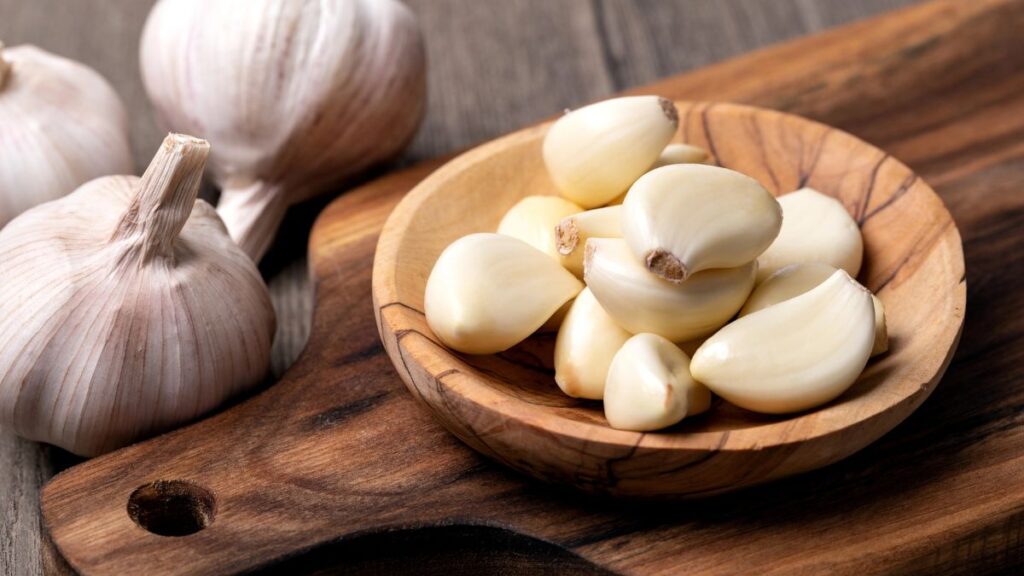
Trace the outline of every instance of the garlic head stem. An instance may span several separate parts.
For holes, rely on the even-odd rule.
[[[284,218],[288,208],[288,201],[285,195],[280,193],[278,185],[262,181],[256,181],[248,186],[242,187],[224,186],[217,207],[217,211],[226,226],[231,237],[255,262],[259,262],[271,245],[276,232]]]
[[[199,189],[210,148],[209,143],[204,140],[185,135],[170,134],[166,138],[140,180],[135,195],[116,227],[111,242],[128,241],[141,247],[144,261],[154,257],[170,255],[175,241],[191,214]]]

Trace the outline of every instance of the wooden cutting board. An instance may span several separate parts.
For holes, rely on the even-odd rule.
[[[521,477],[476,455],[444,431],[406,391],[379,344],[370,297],[370,272],[377,235],[386,216],[406,191],[438,165],[435,161],[384,178],[340,198],[321,214],[310,241],[311,267],[318,298],[309,348],[281,381],[259,395],[201,423],[71,468],[44,488],[43,511],[53,538],[72,566],[85,574],[208,574],[259,570],[326,571],[336,567],[451,574],[478,573],[499,558],[507,571],[737,574],[992,573],[1024,564],[1024,350],[1024,257],[1024,1],[950,1],[928,4],[756,53],[638,90],[678,99],[743,101],[806,115],[854,133],[890,152],[927,180],[946,201],[964,237],[969,311],[961,345],[945,379],[918,412],[879,442],[837,465],[793,479],[711,499],[673,504],[628,502],[588,497]]]

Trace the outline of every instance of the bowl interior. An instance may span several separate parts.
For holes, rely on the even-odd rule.
[[[693,447],[722,446],[728,430],[730,447],[756,447],[786,441],[797,420],[804,436],[831,434],[897,406],[911,404],[899,417],[899,421],[927,395],[951,354],[964,315],[963,258],[958,234],[949,213],[931,189],[901,163],[880,150],[841,131],[791,115],[739,105],[678,102],[681,126],[676,140],[706,147],[717,164],[751,175],[777,196],[807,185],[838,199],[861,225],[865,249],[864,263],[858,279],[881,298],[886,308],[891,351],[871,361],[857,383],[836,401],[811,412],[781,417],[754,414],[718,400],[706,415],[687,419],[679,425],[638,439],[636,434],[607,428],[600,403],[567,398],[554,383],[552,365],[554,334],[541,334],[504,353],[492,356],[466,356],[446,350],[442,345],[402,348],[402,362],[423,366],[435,386],[447,371],[459,371],[457,396],[476,397],[507,418],[528,418],[530,426],[555,434],[632,445]],[[541,146],[547,125],[522,131],[470,151],[433,174],[405,199],[384,230],[377,257],[387,256],[386,270],[375,270],[374,293],[379,307],[399,303],[408,310],[422,312],[425,282],[438,255],[452,241],[468,233],[495,230],[503,214],[524,195],[557,193],[543,166]],[[412,329],[430,339],[434,338],[421,318],[408,320]],[[434,399],[422,382],[409,385],[430,403]]]

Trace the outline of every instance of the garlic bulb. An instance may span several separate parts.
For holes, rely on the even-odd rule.
[[[567,302],[577,295],[583,287],[582,283],[553,259],[519,239],[495,233],[476,233],[458,239],[444,250],[435,264],[428,279],[425,294],[425,314],[428,325],[447,347],[469,354],[488,354],[503,351],[517,344],[536,331]]]
[[[634,334],[648,332],[660,335],[674,342],[680,342],[707,335],[725,324],[741,307],[753,288],[756,272],[756,263],[751,262],[741,267],[709,270],[695,274],[682,284],[671,283],[652,274],[637,259],[623,239],[598,238],[587,241],[585,260],[585,280],[597,300],[608,314],[623,328]]]
[[[613,428],[637,431],[651,431],[674,425],[687,416],[701,413],[710,409],[711,395],[707,388],[693,379],[690,373],[690,359],[679,347],[662,337],[652,334],[638,334],[627,341],[614,356],[609,369],[605,390],[604,405],[606,419]]]
[[[394,156],[410,141],[423,116],[425,97],[425,52],[413,13],[396,0],[324,0],[317,2],[266,0],[161,0],[154,6],[143,31],[140,61],[145,87],[163,122],[171,129],[201,135],[212,143],[211,169],[223,193],[217,208],[233,238],[257,261],[270,244],[288,206],[337,187],[354,174]]]
[[[779,270],[758,284],[739,313],[741,317],[802,294],[816,287],[835,273],[837,269],[829,265],[820,263],[792,264]],[[880,299],[872,293],[875,325],[875,338],[871,354],[872,357],[888,350],[888,338],[884,307]]]
[[[857,224],[839,201],[809,188],[780,196],[778,200],[784,216],[782,227],[774,241],[759,257],[759,281],[786,266],[797,263],[820,262],[842,269],[855,278],[860,269],[863,249],[861,233]]]
[[[622,225],[623,235],[636,256],[642,259],[651,271],[669,281],[682,282],[691,274],[707,269],[739,267],[757,258],[774,240],[782,224],[782,214],[776,199],[754,179],[734,171],[720,167],[696,164],[678,164],[659,168],[647,173],[633,184],[623,204]]]
[[[602,399],[609,366],[616,352],[632,335],[623,329],[602,309],[589,288],[584,288],[576,298],[560,328],[556,341],[554,354],[556,383],[568,396],[598,400]]]
[[[556,226],[555,233],[558,252],[561,256],[561,263],[578,277],[583,278],[584,248],[589,238],[621,238],[621,205],[590,210],[566,217]]]
[[[79,63],[51,54],[32,46],[22,46],[6,49],[0,44],[0,158],[0,228],[16,216],[34,206],[67,195],[85,182],[104,175],[132,173],[133,164],[128,135],[127,115],[121,101],[110,85],[95,71]]]
[[[808,292],[740,318],[724,327],[705,342],[694,354],[690,368],[693,377],[733,404],[753,411],[776,414],[802,411],[830,401],[844,392],[861,374],[871,353],[875,332],[873,307],[870,293],[841,270],[837,270],[832,276]]]
[[[543,144],[543,156],[550,175],[557,186],[567,198],[585,208],[594,208],[605,204],[623,192],[653,164],[675,133],[678,126],[678,114],[672,101],[655,96],[634,96],[605,100],[567,113],[550,127]]]
[[[29,439],[49,442],[81,455],[100,454],[196,418],[242,390],[260,383],[268,370],[275,322],[268,291],[253,262],[234,244],[211,206],[196,198],[209,147],[205,141],[174,135],[167,138],[142,178],[116,175],[91,181],[68,196],[27,211],[0,231],[0,352],[0,423]]]
[[[578,205],[556,196],[527,196],[514,205],[503,217],[498,228],[497,233],[518,238],[557,260],[561,259],[555,236],[555,228],[565,217],[583,211]]]

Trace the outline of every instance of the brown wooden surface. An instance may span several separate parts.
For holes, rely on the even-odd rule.
[[[422,22],[430,58],[430,102],[426,121],[406,160],[429,158],[511,131],[567,107],[608,95],[614,91],[710,63],[776,41],[798,36],[910,3],[915,0],[772,0],[605,0],[562,2],[543,0],[409,0]],[[11,45],[30,43],[89,64],[106,76],[121,94],[131,113],[136,163],[141,171],[163,136],[153,122],[137,70],[137,39],[152,0],[0,0],[0,39]],[[66,571],[42,534],[37,497],[38,487],[57,470],[73,462],[66,455],[22,441],[0,430],[0,573],[34,574]],[[274,373],[279,375],[294,361],[307,340],[313,303],[305,256],[307,233],[320,202],[295,210],[288,224],[289,235],[279,242],[265,267],[279,319],[274,352]]]
[[[489,525],[552,542],[600,566],[627,573],[993,573],[1024,565],[1024,470],[1020,344],[1024,234],[1024,141],[1024,57],[1018,32],[1024,24],[1024,3],[992,0],[984,2],[943,2],[760,53],[660,84],[657,91],[674,98],[716,98],[766,104],[807,114],[867,138],[906,162],[937,190],[950,208],[965,239],[969,315],[958,354],[931,399],[893,433],[839,464],[789,480],[699,502],[651,505],[585,497],[523,479],[477,456],[446,433],[406,392],[377,342],[369,294],[370,257],[382,221],[404,192],[430,171],[431,165],[385,178],[332,204],[321,216],[311,241],[312,267],[319,297],[311,344],[280,383],[254,399],[195,426],[80,465],[58,476],[43,493],[44,509],[54,535],[73,564],[89,573],[217,573],[260,566],[304,550],[283,567],[315,569],[342,561],[354,551],[348,538],[374,529],[434,525]],[[217,518],[203,531],[181,538],[158,537],[136,527],[126,515],[127,497],[138,487],[153,480],[184,480],[200,484],[214,496]],[[554,560],[583,571],[582,560],[569,556]],[[485,542],[495,542],[482,527],[473,533]]]
[[[847,133],[776,111],[726,103],[676,102],[680,123],[676,139],[709,149],[713,162],[754,177],[776,196],[807,186],[837,198],[861,225],[866,257],[858,279],[884,302],[891,344],[889,353],[871,361],[856,383],[838,399],[817,410],[788,417],[758,415],[717,400],[707,413],[660,432],[638,433],[609,428],[600,403],[569,398],[555,384],[553,376],[554,340],[552,334],[541,334],[502,354],[463,356],[445,347],[428,328],[423,312],[425,286],[438,255],[452,242],[468,233],[493,231],[506,211],[527,195],[559,193],[548,176],[541,150],[547,124],[522,130],[460,155],[421,183],[393,211],[382,232],[374,259],[373,296],[384,346],[410,391],[430,406],[444,424],[468,444],[499,461],[540,479],[564,483],[592,492],[631,496],[707,496],[825,466],[858,451],[896,426],[929,396],[948,364],[963,325],[966,292],[960,236],[948,211],[928,185],[898,160]]]

